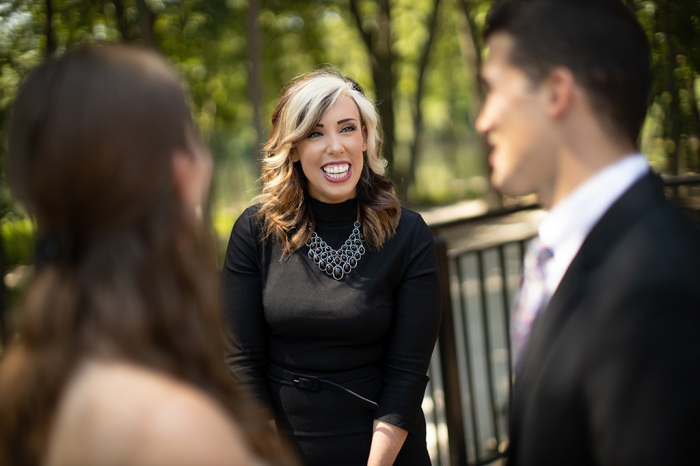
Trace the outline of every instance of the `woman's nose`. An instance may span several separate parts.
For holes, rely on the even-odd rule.
[[[344,150],[342,143],[341,143],[339,135],[335,134],[331,134],[328,139],[328,147],[327,149],[329,153],[334,154],[338,154],[343,152]]]

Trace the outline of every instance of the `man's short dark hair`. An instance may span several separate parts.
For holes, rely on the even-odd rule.
[[[651,72],[647,37],[634,15],[620,0],[501,0],[494,4],[487,18],[485,38],[499,32],[508,33],[514,40],[509,62],[523,70],[533,82],[540,83],[554,67],[563,66],[572,71],[578,84],[584,88],[603,126],[612,134],[624,136],[635,144],[645,117],[651,83]]]

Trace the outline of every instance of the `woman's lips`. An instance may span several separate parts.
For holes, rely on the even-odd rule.
[[[329,164],[322,167],[322,171],[326,179],[332,182],[341,182],[345,181],[350,178],[351,172],[351,167],[349,163],[339,163],[335,164]]]

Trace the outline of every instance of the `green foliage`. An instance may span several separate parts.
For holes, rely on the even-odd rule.
[[[193,111],[205,141],[210,145],[216,168],[212,197],[212,211],[219,233],[227,236],[231,221],[258,192],[260,139],[269,128],[269,116],[285,82],[305,72],[330,63],[354,78],[372,94],[375,89],[370,53],[350,8],[351,0],[118,0],[87,1],[65,0],[7,0],[0,5],[0,135],[3,141],[7,114],[19,84],[29,69],[51,54],[60,54],[82,43],[101,41],[128,41],[158,49],[176,66],[190,92]],[[443,203],[485,195],[487,168],[484,143],[473,127],[482,98],[477,68],[481,47],[479,35],[492,0],[443,0],[425,78],[424,93],[420,102],[415,102],[420,59],[429,34],[428,22],[435,0],[389,0],[392,37],[386,45],[393,50],[393,62],[380,64],[393,70],[395,129],[395,179],[405,179],[411,163],[410,147],[416,135],[413,126],[416,104],[423,110],[422,135],[414,184],[407,189],[408,201],[416,204]],[[625,2],[632,5],[651,41],[655,85],[641,142],[643,150],[658,168],[672,173],[700,171],[700,128],[697,99],[700,84],[700,7],[697,1],[635,0]],[[380,0],[356,0],[363,30],[370,33],[379,29]],[[0,218],[15,211],[5,182],[0,185]],[[260,56],[251,46],[255,28],[260,40]],[[252,98],[253,83],[260,86],[260,102]],[[253,62],[261,66],[258,78],[251,76]],[[252,22],[249,13],[254,4],[261,8]],[[46,6],[52,4],[51,21]]]
[[[29,218],[23,217],[18,217],[14,215],[10,215],[0,220],[0,236],[2,236],[2,242],[5,255],[3,264],[10,268],[19,265],[32,263],[34,251],[34,227],[33,223]]]
[[[650,107],[641,142],[643,151],[648,154],[657,169],[672,174],[679,174],[700,171],[700,119],[697,95],[700,84],[700,43],[697,39],[700,35],[700,6],[697,1],[643,0],[634,0],[636,15],[647,32],[651,47],[654,82]]]

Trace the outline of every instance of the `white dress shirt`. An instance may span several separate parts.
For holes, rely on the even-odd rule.
[[[625,157],[600,171],[587,180],[551,209],[539,224],[538,233],[542,244],[552,250],[553,256],[546,266],[546,287],[549,298],[553,295],[566,271],[593,227],[611,206],[616,201],[638,180],[650,170],[646,157],[639,153]]]

